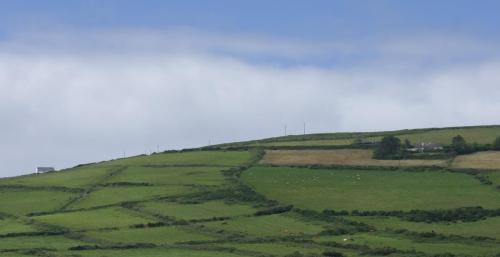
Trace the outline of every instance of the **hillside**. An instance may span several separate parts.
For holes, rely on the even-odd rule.
[[[500,133],[500,126],[422,129],[363,133],[339,133],[290,136],[145,155],[81,165],[65,170],[0,179],[0,256],[99,257],[107,256],[140,257],[174,256],[178,257],[299,256],[492,256],[500,257],[500,151],[483,151],[462,155],[441,154],[401,160],[376,160],[372,158],[373,148],[354,144],[358,140],[377,141],[389,134],[414,143],[429,142],[450,146],[452,137],[460,134],[470,143],[488,147]]]

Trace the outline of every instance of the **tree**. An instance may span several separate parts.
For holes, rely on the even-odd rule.
[[[465,139],[460,135],[456,135],[458,136],[453,137],[451,146],[452,150],[458,154],[461,154],[467,152],[467,145]]]
[[[494,141],[492,146],[493,150],[500,150],[500,136],[498,136]]]
[[[410,139],[405,139],[404,143],[404,147],[405,149],[409,149],[413,147],[413,146],[409,140]]]
[[[385,136],[382,140],[378,148],[375,150],[374,155],[375,158],[383,159],[384,158],[390,158],[399,157],[399,156],[401,152],[401,140],[398,138],[394,136],[390,135],[391,136]]]

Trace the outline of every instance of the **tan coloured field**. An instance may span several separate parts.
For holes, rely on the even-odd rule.
[[[500,151],[489,151],[485,152],[478,152],[473,154],[457,156],[453,162],[452,165],[453,168],[461,168],[484,169],[495,169],[500,170]]]
[[[357,149],[337,149],[335,150],[271,150],[267,151],[261,163],[265,164],[284,165],[308,165],[312,164],[329,165],[342,165],[365,166],[446,166],[447,164],[446,160],[378,160],[372,159],[373,150]]]

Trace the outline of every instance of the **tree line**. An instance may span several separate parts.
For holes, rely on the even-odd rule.
[[[401,159],[407,157],[411,157],[408,149],[411,149],[413,146],[407,138],[403,143],[400,138],[390,135],[382,138],[381,142],[375,150],[373,157],[376,159]],[[500,151],[500,135],[490,144],[483,145],[475,143],[468,143],[463,136],[459,135],[454,137],[453,136],[451,145],[444,147],[443,151],[451,155],[457,155],[468,154],[480,151],[495,150]]]

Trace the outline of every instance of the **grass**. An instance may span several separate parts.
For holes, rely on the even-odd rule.
[[[104,187],[92,192],[81,200],[73,205],[71,209],[78,209],[117,204],[123,202],[146,200],[158,197],[170,196],[175,195],[182,194],[195,191],[190,187],[169,185],[171,186],[144,186],[116,187]]]
[[[283,203],[292,204],[300,208],[319,210],[327,209],[346,210],[399,210],[422,209],[444,209],[471,206],[481,206],[485,208],[500,208],[500,193],[491,187],[481,185],[478,181],[468,175],[456,173],[440,172],[410,172],[378,170],[374,171],[360,170],[326,170],[299,168],[277,167],[255,167],[243,173],[243,179],[259,192],[271,199],[277,200]]]
[[[243,244],[230,243],[221,245],[225,247],[230,247],[242,250],[251,251],[257,252],[270,255],[274,255],[283,256],[297,252],[306,255],[320,256],[324,249],[316,245],[309,244],[275,243],[241,243]]]
[[[256,237],[277,236],[286,236],[307,234],[311,235],[319,232],[323,229],[321,225],[306,222],[284,215],[268,215],[270,216],[252,217],[243,217],[225,221],[218,221],[203,223],[203,226],[211,229],[214,231],[224,232],[224,231]]]
[[[485,169],[500,170],[500,151],[489,151],[485,152],[479,152],[471,154],[465,155],[460,155],[455,158],[452,164],[452,168],[467,169]]]
[[[57,209],[72,198],[76,196],[76,194],[64,192],[54,191],[30,190],[1,189],[0,189],[0,212],[3,212],[15,215],[25,215],[29,213],[36,212],[51,211]]]
[[[474,222],[441,223],[432,223],[412,222],[406,221],[393,217],[361,217],[349,217],[350,220],[362,222],[374,226],[379,230],[383,230],[387,228],[392,229],[405,229],[417,232],[428,232],[435,231],[436,233],[469,236],[483,236],[500,239],[500,217],[494,217]]]
[[[144,182],[159,185],[178,185],[187,184],[210,185],[220,185],[225,181],[221,171],[229,168],[225,167],[163,167],[159,168],[143,167],[130,167],[117,175],[112,177],[108,182],[132,182],[139,183]]]
[[[330,165],[345,165],[368,166],[446,166],[447,162],[446,160],[378,160],[372,158],[373,153],[372,150],[360,149],[339,149],[337,150],[275,150],[267,151],[261,163],[265,164],[282,165],[307,165],[311,164]]]
[[[59,253],[56,257],[106,257],[110,256],[129,257],[196,257],[241,257],[241,255],[231,253],[227,252],[222,252],[202,250],[196,250],[168,248],[157,248],[153,249],[140,249],[118,250],[98,250],[76,251],[68,251]]]
[[[156,221],[154,220],[148,219],[125,209],[117,207],[105,208],[88,211],[84,211],[60,213],[34,217],[35,220],[42,222],[67,228],[74,230],[84,230],[106,228],[126,227],[135,224],[143,224]]]
[[[488,173],[488,175],[489,178],[493,183],[494,184],[498,186],[500,186],[500,172],[492,172]]]
[[[392,217],[368,217],[348,216],[328,222],[302,218],[297,212],[255,216],[256,210],[292,204],[297,208],[319,211],[326,209],[345,210],[381,210],[446,209],[470,206],[481,206],[488,209],[500,208],[500,192],[496,187],[500,182],[500,153],[489,152],[457,157],[451,168],[490,169],[482,171],[495,185],[484,185],[474,176],[461,173],[438,171],[414,171],[394,170],[385,166],[448,166],[447,160],[423,160],[387,161],[373,160],[371,150],[333,150],[268,151],[262,162],[266,164],[289,165],[305,165],[314,164],[356,166],[373,166],[372,170],[351,168],[311,169],[257,165],[230,179],[224,176],[222,171],[255,161],[256,153],[247,151],[189,151],[139,156],[94,164],[57,172],[0,179],[0,256],[12,257],[29,256],[73,257],[161,257],[165,256],[186,257],[286,256],[297,252],[307,256],[318,256],[327,250],[342,252],[347,257],[366,256],[354,247],[334,248],[330,245],[311,242],[334,242],[376,248],[387,246],[403,250],[417,250],[432,256],[437,253],[452,252],[457,256],[495,256],[500,250],[500,217],[492,217],[474,222],[440,223],[415,223]],[[408,137],[413,142],[425,141],[447,143],[457,134],[461,134],[470,142],[489,143],[500,133],[500,126],[435,130],[419,130],[375,133],[346,133],[294,136],[234,144],[238,146],[251,144],[264,146],[345,145],[357,138],[378,138],[387,134],[396,134],[402,138]],[[450,237],[446,239],[420,237],[391,233],[399,228],[417,232],[434,232],[449,235],[496,237],[496,242],[488,240],[482,242]],[[190,203],[175,202],[176,198],[159,199],[165,197],[207,191],[206,202]],[[44,231],[58,231],[57,226],[70,231],[64,236],[27,236],[5,237],[9,233]],[[342,220],[358,221],[374,226],[377,231],[357,233],[353,226],[347,226]],[[323,230],[347,227],[350,233],[342,236],[321,236]],[[105,249],[71,251],[67,248],[79,245],[109,247]],[[133,249],[110,249],[111,246],[133,247],[136,243],[156,244]],[[70,200],[78,196],[82,197],[67,208],[72,211],[56,211]],[[260,198],[242,186],[239,182],[248,184],[268,200]],[[83,195],[68,192],[85,192],[81,190],[65,190],[61,187],[90,190]],[[25,216],[29,213],[55,211],[47,215]],[[186,195],[181,201],[206,199],[202,196],[191,198]],[[123,202],[135,202],[134,209],[127,209]],[[151,223],[166,222],[168,226],[154,227]],[[401,253],[389,256],[409,256]],[[344,237],[355,240],[344,242]],[[212,217],[230,217],[217,220]],[[236,199],[238,204],[227,203]],[[51,248],[46,250],[34,248]]]
[[[430,142],[446,144],[446,145],[451,144],[452,138],[457,135],[463,136],[467,142],[472,143],[489,144],[493,143],[494,139],[500,135],[500,126],[495,126],[493,127],[480,127],[458,128],[453,129],[453,128],[446,129],[434,130],[418,133],[403,135],[399,136],[403,141],[406,139],[410,140],[412,143],[423,142]]]
[[[138,229],[124,229],[112,231],[101,231],[87,232],[86,234],[92,238],[115,243],[152,243],[160,245],[161,244],[169,244],[192,241],[202,241],[213,240],[214,238],[210,236],[190,231],[186,228],[175,226],[171,226],[167,227],[161,227]]]
[[[261,142],[249,144],[249,146],[269,147],[272,146],[336,146],[349,145],[353,143],[353,139],[327,139],[325,140],[307,140],[289,141],[267,142]]]
[[[356,139],[361,138],[379,141],[384,135],[394,135],[403,140],[408,139],[413,143],[424,142],[430,142],[439,143],[447,145],[451,143],[452,138],[457,135],[461,135],[470,143],[474,142],[482,144],[487,144],[492,143],[495,138],[500,135],[500,126],[475,126],[471,127],[445,128],[419,129],[391,131],[371,132],[335,133],[328,133],[301,135],[291,135],[284,137],[269,138],[267,139],[225,144],[221,145],[222,147],[237,146],[261,146],[265,147],[276,146],[326,146],[347,145],[352,143]]]
[[[175,217],[177,219],[191,220],[212,218],[213,217],[228,217],[252,214],[257,210],[247,205],[235,204],[228,205],[221,201],[211,201],[209,202],[194,204],[182,204],[170,202],[150,202],[142,204],[141,208],[149,212],[159,214],[165,216]]]
[[[77,168],[56,172],[52,172],[41,174],[36,174],[17,177],[4,179],[0,179],[0,184],[34,186],[57,186],[73,188],[84,188],[95,183],[109,172],[109,167],[104,167],[84,166],[86,167]]]
[[[497,243],[485,243],[465,244],[450,242],[444,242],[440,241],[436,242],[418,242],[408,238],[374,233],[362,233],[362,234],[335,236],[330,236],[318,238],[317,241],[324,242],[331,241],[344,244],[351,244],[366,245],[375,248],[390,247],[402,250],[423,252],[429,254],[435,254],[452,253],[460,255],[466,255],[478,257],[485,256],[492,256],[498,253],[499,248]],[[348,241],[343,241],[346,238],[352,239]]]
[[[115,160],[101,164],[102,165],[122,165],[131,166],[154,165],[174,165],[195,166],[199,165],[204,166],[238,166],[249,162],[256,155],[252,152],[244,151],[189,151],[185,152],[164,153],[149,155],[145,155],[127,158]]]
[[[2,218],[4,219],[0,219],[0,235],[2,235],[10,233],[31,232],[36,231],[36,229],[28,225],[26,225],[20,222],[15,219],[9,218]]]
[[[0,241],[0,250],[11,249],[25,249],[44,248],[65,250],[66,249],[77,245],[82,244],[81,242],[63,237],[64,236],[27,236],[25,237],[18,237],[2,238]],[[3,256],[3,253],[0,252],[0,255]]]

